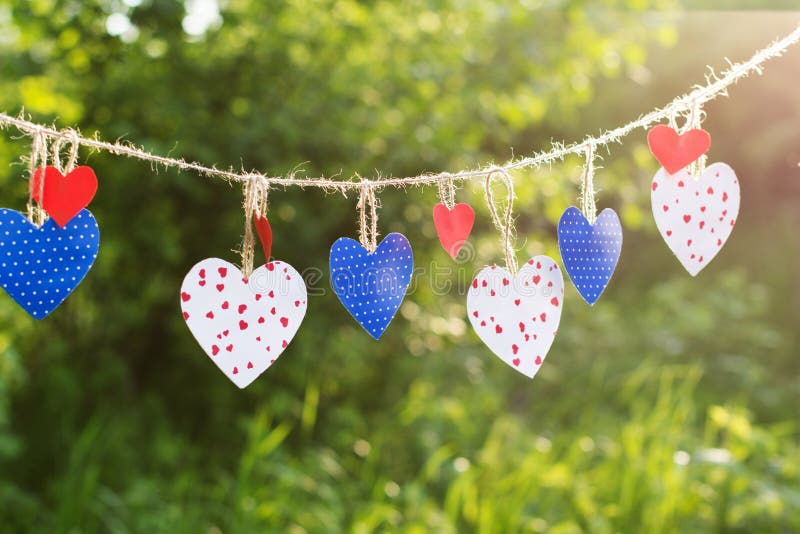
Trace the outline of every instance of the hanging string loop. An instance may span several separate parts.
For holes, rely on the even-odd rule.
[[[485,194],[488,207],[493,221],[495,225],[501,232],[501,239],[506,267],[512,275],[516,274],[518,267],[514,250],[511,242],[513,237],[513,219],[512,215],[514,195],[514,188],[512,179],[506,170],[500,167],[493,167],[488,170],[485,181]],[[506,187],[507,191],[507,204],[504,217],[501,219],[496,206],[492,190],[491,183],[494,178],[500,179]]]
[[[586,160],[583,169],[581,184],[581,194],[580,203],[582,212],[590,224],[594,224],[597,217],[597,213],[594,183],[594,174],[595,144],[590,141],[586,143],[585,152]]]
[[[80,147],[80,137],[77,131],[71,128],[67,128],[60,131],[60,132],[51,146],[53,166],[57,168],[61,174],[66,176],[74,169],[77,163],[79,147]],[[61,154],[63,142],[70,142],[70,147],[67,156],[66,164],[62,167],[61,164]]]
[[[39,129],[35,131],[32,136],[32,143],[31,154],[28,161],[29,167],[29,196],[27,204],[27,219],[37,226],[41,226],[48,218],[42,206],[44,201],[45,170],[47,166],[48,155],[47,136],[45,132]],[[34,200],[35,195],[38,197],[38,201]]]
[[[243,202],[244,220],[244,231],[241,249],[241,253],[242,271],[244,278],[248,279],[253,269],[255,240],[253,230],[253,214],[259,207],[259,189],[260,175],[249,175],[248,179],[244,182],[243,189],[244,198]]]
[[[375,185],[370,181],[362,178],[358,202],[359,220],[359,240],[363,247],[367,249],[370,253],[374,252],[377,247],[377,238],[378,234],[377,229],[377,212],[378,202],[375,195]]]
[[[442,173],[437,185],[438,185],[439,199],[442,204],[446,206],[448,210],[453,210],[455,205],[455,187],[454,182],[450,173]]]

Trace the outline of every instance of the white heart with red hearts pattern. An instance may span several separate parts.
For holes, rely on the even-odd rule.
[[[560,320],[563,303],[564,282],[561,270],[554,260],[547,256],[540,255],[532,258],[513,276],[504,268],[493,266],[487,267],[480,271],[473,281],[467,295],[467,310],[469,319],[476,333],[492,352],[515,370],[531,378],[538,372],[555,338]]]
[[[303,320],[307,306],[307,291],[303,279],[293,267],[281,261],[274,261],[255,269],[247,280],[236,266],[219,258],[208,258],[197,263],[184,278],[181,288],[181,305],[184,319],[196,340],[221,371],[240,388],[246,387],[274,363],[295,335]]]
[[[735,224],[740,204],[740,187],[733,169],[725,163],[714,163],[706,168],[702,175],[696,177],[691,174],[688,167],[672,175],[662,168],[656,174],[651,185],[651,203],[656,224],[665,242],[691,275],[695,276],[715,257],[730,235]]]

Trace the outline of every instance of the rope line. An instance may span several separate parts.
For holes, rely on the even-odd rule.
[[[639,128],[646,128],[664,119],[672,120],[678,113],[685,113],[721,95],[727,96],[727,88],[753,72],[761,74],[763,65],[766,61],[781,56],[787,49],[800,41],[800,25],[791,33],[758,51],[749,60],[739,63],[728,62],[729,66],[719,77],[710,67],[706,79],[706,85],[697,85],[691,92],[676,98],[664,107],[655,109],[624,125],[572,144],[554,143],[552,149],[519,159],[509,161],[503,165],[487,165],[480,168],[452,173],[447,172],[427,173],[414,176],[367,180],[354,173],[350,179],[339,180],[323,177],[297,177],[294,171],[284,176],[270,176],[257,172],[226,170],[179,158],[173,158],[151,153],[130,143],[102,141],[96,133],[94,137],[83,137],[78,134],[75,138],[80,145],[109,153],[146,161],[169,168],[194,171],[201,175],[243,183],[257,176],[268,185],[310,187],[339,191],[344,194],[349,190],[361,189],[368,185],[377,188],[437,184],[444,179],[453,182],[484,178],[490,173],[499,170],[507,172],[517,169],[538,166],[560,160],[571,154],[584,154],[588,146],[598,147],[616,142]],[[56,128],[26,120],[23,112],[16,117],[0,112],[0,128],[10,125],[27,135],[58,138],[65,135]]]

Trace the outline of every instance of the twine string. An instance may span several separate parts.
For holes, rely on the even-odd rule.
[[[46,220],[47,216],[43,208],[44,196],[45,172],[47,164],[47,137],[41,130],[33,133],[31,153],[29,160],[29,196],[27,204],[27,219],[37,226],[41,226]],[[34,199],[34,179],[37,169],[39,169],[38,190],[38,203]]]
[[[268,205],[269,183],[261,177],[258,177],[257,191],[256,214],[261,217],[267,217]]]
[[[691,106],[690,119],[690,127],[694,129],[701,129],[703,120],[705,119],[705,113],[702,109],[702,105],[698,100],[693,100]],[[692,163],[692,167],[691,171],[694,176],[701,176],[705,170],[707,158],[707,154],[702,154],[696,161]]]
[[[522,168],[535,167],[557,161],[571,154],[582,154],[586,141],[591,141],[598,147],[618,142],[624,137],[641,128],[645,129],[688,108],[694,101],[699,105],[721,96],[727,96],[727,88],[753,73],[762,74],[764,63],[783,54],[786,50],[800,41],[800,24],[793,31],[753,54],[748,60],[738,63],[729,63],[729,67],[718,76],[712,69],[706,76],[706,85],[696,86],[687,94],[677,97],[662,108],[657,108],[624,125],[603,132],[580,143],[567,144],[555,143],[552,149],[519,159],[512,159],[500,167],[507,172]],[[101,141],[96,135],[90,138],[78,136],[78,143],[90,148],[145,161],[168,168],[194,171],[202,175],[237,182],[247,182],[253,172],[226,170],[189,161],[182,158],[173,158],[151,153],[129,143]],[[325,190],[345,192],[362,188],[362,184],[353,177],[338,180],[324,177],[297,177],[294,171],[284,176],[270,176],[260,173],[255,173],[272,185],[321,188]],[[490,165],[479,168],[451,173],[428,173],[406,177],[396,177],[374,181],[380,187],[403,187],[417,185],[435,185],[443,176],[455,181],[475,180],[483,178],[495,167]],[[57,129],[26,120],[23,115],[16,117],[0,112],[0,126],[12,126],[24,133],[31,135],[41,131],[46,137],[55,138],[61,134]]]
[[[590,141],[586,145],[585,151],[586,159],[583,170],[581,184],[581,194],[580,203],[582,212],[590,224],[594,225],[597,215],[595,192],[593,180],[594,178],[594,170],[595,148],[594,144]]]
[[[518,267],[514,250],[511,242],[513,235],[513,221],[512,214],[514,194],[513,180],[505,169],[501,167],[496,167],[491,169],[486,175],[485,184],[485,194],[488,208],[495,226],[501,231],[501,239],[506,267],[512,275],[516,274]],[[496,206],[492,190],[491,183],[495,176],[499,176],[499,179],[505,184],[507,191],[507,204],[504,217],[501,219]]]
[[[702,105],[697,99],[692,99],[684,113],[684,122],[683,126],[678,132],[682,134],[694,129],[702,129],[702,122],[705,117],[705,113],[702,109]],[[706,164],[707,157],[704,153],[696,160],[688,165],[688,170],[689,174],[696,177],[700,176],[704,172]]]
[[[253,231],[253,224],[252,220],[254,211],[258,208],[258,190],[259,186],[258,181],[259,177],[253,177],[245,182],[243,186],[244,199],[243,203],[244,219],[244,231],[241,249],[242,271],[244,278],[248,279],[253,269],[255,239]]]
[[[77,163],[78,155],[80,144],[80,138],[77,132],[71,128],[65,128],[56,138],[52,145],[52,155],[53,165],[65,176],[73,170]],[[67,157],[67,161],[64,167],[61,166],[60,155],[61,157],[62,144],[66,141],[70,141],[70,146]]]
[[[443,173],[438,183],[439,201],[446,206],[448,210],[453,210],[455,205],[455,185],[448,173]]]
[[[377,247],[377,201],[374,191],[374,185],[368,180],[362,179],[358,203],[359,219],[359,241],[370,253],[374,252]]]

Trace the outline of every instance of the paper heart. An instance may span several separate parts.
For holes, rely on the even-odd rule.
[[[475,332],[494,354],[515,370],[531,378],[538,372],[554,340],[560,320],[563,303],[564,285],[562,274],[556,262],[547,256],[540,255],[531,258],[513,278],[506,269],[495,266],[485,267],[474,279],[467,294],[467,309],[469,319]]]
[[[657,172],[651,185],[651,202],[656,225],[667,244],[689,273],[694,276],[714,258],[729,237],[737,218],[740,202],[740,188],[734,171],[725,163],[714,163],[706,168],[701,177],[694,177],[685,169],[670,175],[663,168]]]
[[[607,208],[603,210],[592,226],[577,207],[569,207],[563,214],[558,225],[558,242],[565,269],[579,293],[589,305],[593,305],[607,286],[617,264],[621,252],[622,240],[622,228],[618,217],[614,210]]]
[[[709,133],[701,129],[693,129],[679,135],[673,128],[665,125],[657,125],[648,132],[648,143],[651,151],[658,161],[670,174],[674,174],[696,160],[709,150],[711,141]]]
[[[49,218],[40,228],[33,224],[20,212],[3,208],[0,212],[0,286],[24,309],[36,319],[44,318],[63,302],[66,298],[81,282],[95,261],[99,246],[99,230],[96,220],[88,210],[82,210],[62,228]]]
[[[246,387],[274,363],[291,341],[302,323],[307,307],[307,291],[303,279],[293,267],[281,261],[273,261],[255,269],[248,279],[244,279],[241,272],[235,265],[218,258],[208,258],[197,263],[187,274],[182,283],[180,297],[184,320],[200,346],[223,373],[240,388]]]
[[[92,169],[87,166],[78,166],[65,176],[55,167],[47,166],[45,170],[43,208],[48,214],[59,226],[63,227],[78,213],[90,203],[96,192],[98,186],[97,179]],[[39,181],[42,169],[37,168],[30,185],[34,200],[39,201]]]
[[[473,208],[467,204],[463,203],[455,204],[452,210],[448,209],[446,205],[440,203],[434,206],[433,213],[434,224],[440,241],[443,247],[454,260],[459,251],[468,238],[474,223],[475,215]]]
[[[410,283],[413,266],[413,256],[411,247],[406,237],[398,233],[391,233],[383,239],[374,252],[370,253],[357,241],[347,238],[340,238],[331,246],[330,259],[331,282],[334,292],[347,310],[362,327],[375,339],[379,339],[390,323],[400,306]]]

